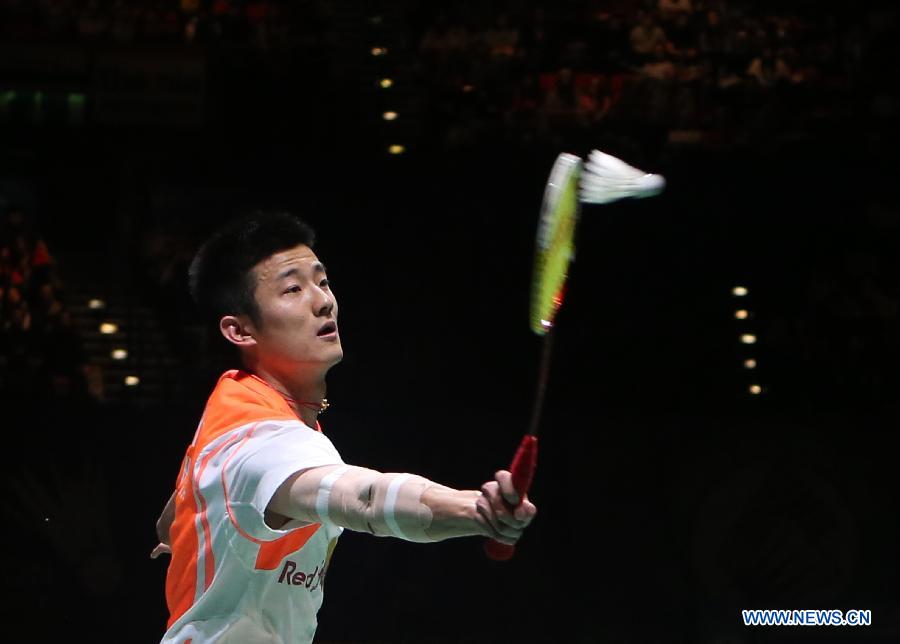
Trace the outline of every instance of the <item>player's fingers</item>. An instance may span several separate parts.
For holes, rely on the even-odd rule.
[[[486,499],[491,512],[492,522],[503,528],[508,533],[510,528],[520,531],[523,527],[522,522],[513,515],[500,493],[500,487],[497,481],[489,481],[481,486],[482,499]]]
[[[159,543],[153,550],[150,555],[151,559],[155,559],[164,554],[171,554],[171,549],[167,544]]]
[[[482,486],[481,491],[484,497],[486,497],[491,507],[492,512],[496,519],[506,525],[513,527],[519,527],[519,522],[512,514],[511,509],[504,501],[500,491],[499,484],[495,481],[489,481]]]
[[[499,485],[502,494],[505,501],[513,507],[518,505],[520,500],[519,495],[515,489],[513,482],[512,475],[508,470],[500,470],[495,473],[495,479]]]
[[[510,505],[502,493],[499,481],[492,481],[482,485],[482,493],[487,496],[499,520],[508,525],[519,529],[523,528],[528,524],[519,517],[515,515],[514,510],[515,506]]]
[[[503,543],[511,545],[516,543],[521,535],[521,531],[510,528],[498,522],[492,514],[491,510],[486,502],[480,502],[476,504],[477,511],[481,517],[482,521],[482,526],[485,531],[484,535]]]
[[[519,506],[515,508],[514,515],[518,520],[522,522],[522,527],[527,526],[534,518],[537,512],[536,506],[530,501],[526,495]]]

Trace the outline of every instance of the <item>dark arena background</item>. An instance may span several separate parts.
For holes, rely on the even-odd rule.
[[[532,497],[540,511],[509,563],[488,561],[479,538],[421,545],[345,532],[330,568],[316,642],[723,643],[900,641],[897,396],[900,379],[900,200],[898,196],[898,9],[895,3],[720,0],[493,2],[254,0],[1,0],[0,5],[0,387],[5,460],[4,620],[13,641],[157,643],[165,630],[165,559],[150,560],[155,524],[223,361],[221,340],[198,322],[186,291],[186,267],[202,238],[229,217],[251,207],[290,208],[312,223],[339,302],[345,360],[331,372],[323,426],[347,462],[388,471],[412,471],[455,487],[474,488],[507,465],[529,419],[542,345],[527,327],[534,231],[544,185],[556,154],[600,149],[668,179],[663,195],[583,209],[566,304],[560,314]],[[870,609],[870,626],[743,626],[741,609]]]

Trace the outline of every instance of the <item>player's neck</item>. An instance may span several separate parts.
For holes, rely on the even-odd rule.
[[[285,375],[276,373],[261,365],[257,365],[252,372],[267,383],[283,396],[290,407],[306,425],[315,429],[319,411],[314,407],[300,403],[312,403],[317,405],[325,399],[326,393],[326,384],[324,374],[295,374]]]

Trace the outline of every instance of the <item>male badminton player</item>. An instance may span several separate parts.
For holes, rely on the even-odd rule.
[[[170,616],[162,643],[305,643],[313,640],[323,596],[323,583],[333,549],[343,528],[424,543],[477,534],[513,545],[536,514],[535,505],[515,492],[509,471],[501,470],[478,490],[454,490],[414,474],[381,472],[345,464],[316,419],[326,405],[326,374],[344,356],[338,328],[338,305],[323,265],[313,250],[314,234],[306,224],[288,213],[255,213],[226,225],[200,248],[189,270],[191,293],[200,310],[239,352],[242,368],[223,373],[210,396],[192,442],[187,449],[173,495],[157,525],[161,543],[153,553],[171,552],[165,590]]]

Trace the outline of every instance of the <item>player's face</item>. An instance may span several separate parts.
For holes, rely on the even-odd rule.
[[[342,359],[343,353],[337,325],[338,307],[336,298],[329,285],[324,266],[310,248],[303,244],[275,254],[253,267],[257,282],[255,295],[262,320],[255,334],[259,358],[273,368],[287,373],[297,369],[320,368],[328,369]]]

